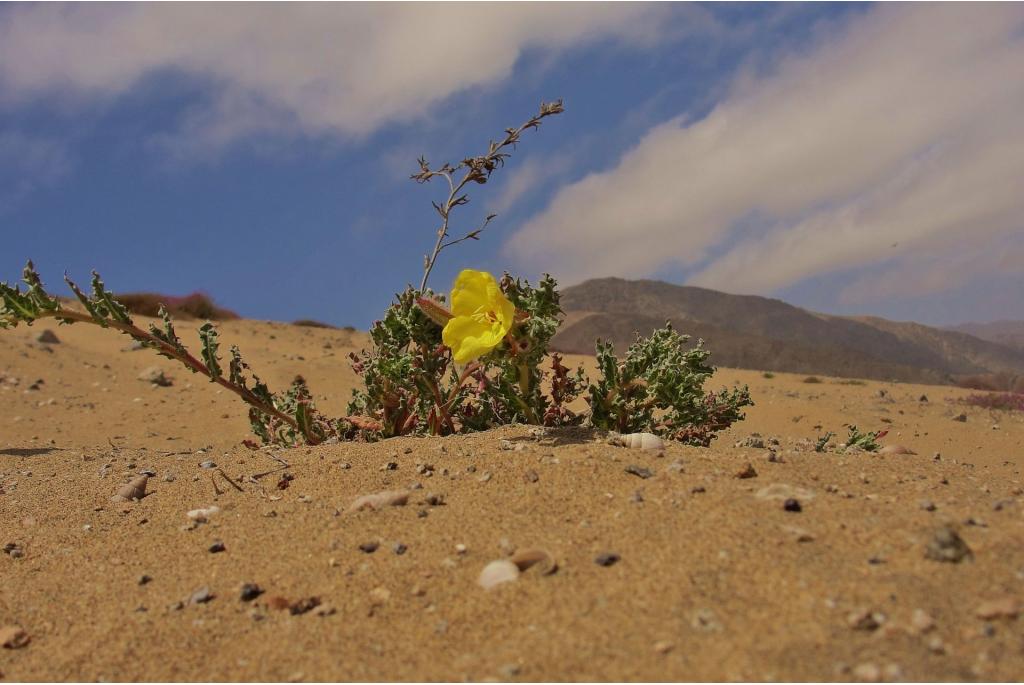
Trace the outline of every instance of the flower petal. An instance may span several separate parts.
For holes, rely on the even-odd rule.
[[[489,352],[502,342],[504,334],[499,323],[487,324],[468,316],[457,316],[449,321],[443,330],[442,337],[444,344],[452,350],[454,360],[460,364],[465,364]]]
[[[487,272],[465,269],[458,275],[453,286],[451,297],[452,313],[456,316],[469,316],[480,311],[488,311],[491,306],[493,292],[501,293],[493,276]]]

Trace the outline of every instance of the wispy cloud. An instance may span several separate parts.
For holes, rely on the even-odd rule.
[[[71,161],[64,145],[59,141],[15,131],[0,132],[0,212],[11,208],[35,190],[56,183],[71,170]]]
[[[174,71],[208,80],[216,93],[207,105],[192,109],[176,133],[197,147],[220,146],[248,135],[270,131],[310,135],[364,136],[387,124],[414,120],[457,92],[506,79],[524,51],[534,49],[551,55],[590,42],[615,40],[644,46],[669,33],[668,6],[647,4],[449,3],[342,4],[316,3],[205,4],[146,3],[107,5],[14,5],[0,15],[0,100],[9,104],[48,98],[92,101],[117,97],[157,72]]]
[[[612,169],[586,177],[560,191],[548,207],[513,236],[507,248],[524,263],[561,274],[568,282],[599,275],[643,276],[673,265],[690,271],[694,283],[736,292],[769,292],[818,275],[878,264],[891,264],[884,278],[870,286],[853,287],[846,297],[876,297],[914,287],[943,288],[956,281],[942,278],[943,258],[972,246],[971,252],[988,257],[957,262],[963,271],[979,273],[992,264],[1002,239],[1024,228],[1024,68],[1024,10],[1018,5],[899,5],[878,7],[840,28],[831,28],[812,49],[780,59],[772,68],[745,75],[706,117],[692,122],[683,116],[652,128]]]

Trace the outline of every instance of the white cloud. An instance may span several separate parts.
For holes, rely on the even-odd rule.
[[[123,95],[146,77],[166,69],[208,79],[218,91],[210,104],[189,114],[180,133],[203,145],[218,146],[242,136],[268,130],[317,135],[363,136],[389,123],[414,120],[457,92],[506,79],[523,51],[533,48],[550,55],[597,40],[617,40],[644,45],[666,33],[668,7],[648,4],[448,3],[238,3],[147,3],[135,4],[13,5],[0,14],[0,99],[10,105],[45,97],[91,101]]]
[[[825,36],[812,50],[779,61],[766,75],[740,79],[726,97],[702,120],[688,121],[681,117],[653,128],[612,169],[589,176],[561,190],[546,209],[525,225],[508,243],[508,250],[523,262],[561,275],[568,282],[602,275],[645,276],[665,267],[680,266],[695,272],[693,283],[735,292],[769,292],[813,276],[891,260],[894,268],[886,280],[892,292],[913,285],[928,264],[940,269],[941,257],[969,245],[984,249],[1024,226],[1024,14],[1020,5],[882,5]],[[880,283],[860,289],[860,296],[885,296]],[[977,259],[960,265],[976,273],[993,259]],[[942,279],[931,275],[929,288],[942,287]]]

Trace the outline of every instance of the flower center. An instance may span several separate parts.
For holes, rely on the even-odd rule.
[[[474,321],[483,324],[492,324],[497,322],[498,318],[495,312],[491,310],[488,310],[481,306],[471,315]]]

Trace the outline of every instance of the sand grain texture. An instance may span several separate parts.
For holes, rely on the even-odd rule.
[[[239,400],[147,351],[126,351],[128,338],[78,324],[57,329],[62,344],[46,347],[34,341],[40,327],[0,332],[0,545],[0,627],[21,626],[32,640],[18,649],[0,649],[0,670],[5,680],[871,680],[1019,680],[1024,677],[1024,514],[1022,416],[956,406],[964,390],[877,382],[804,384],[801,376],[722,369],[714,383],[748,382],[758,406],[707,450],[670,444],[660,452],[617,447],[585,430],[553,431],[539,438],[523,425],[475,435],[272,450],[291,467],[253,481],[249,477],[281,466],[266,453],[241,447],[249,429]],[[355,379],[344,358],[364,335],[247,321],[220,324],[224,345],[238,344],[259,374],[278,389],[302,372],[326,413],[342,413]],[[903,445],[917,454],[818,454],[810,445],[826,429],[845,435],[844,423],[892,431],[882,443]],[[483,567],[518,550],[543,549],[558,563],[547,576],[539,564],[488,592],[476,584]],[[958,563],[929,560],[925,550],[943,525],[954,529],[974,555]],[[347,511],[360,495],[409,489],[407,505]],[[111,502],[118,489],[145,470],[153,472],[140,502]],[[157,365],[173,382],[164,388],[137,379],[141,370]],[[753,433],[779,441],[772,459],[764,447],[739,446]],[[205,524],[189,520],[187,511],[218,506]],[[248,602],[239,598],[246,582],[265,591]],[[794,494],[803,497],[799,513],[783,507]],[[628,465],[651,471],[645,480],[625,472]],[[618,562],[599,566],[596,557],[617,554]],[[757,477],[735,478],[750,462]],[[501,450],[503,439],[523,448]],[[243,487],[236,491],[216,469]]]

